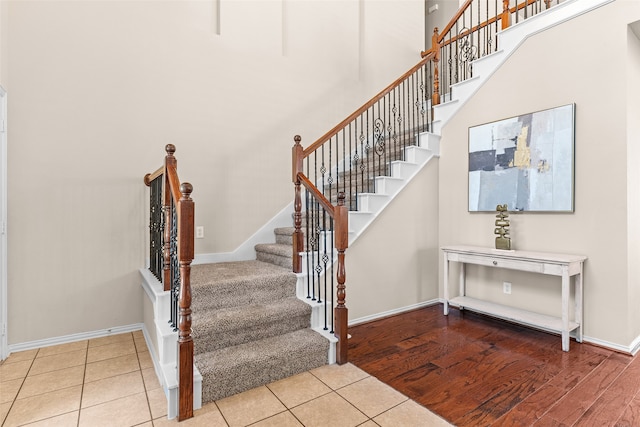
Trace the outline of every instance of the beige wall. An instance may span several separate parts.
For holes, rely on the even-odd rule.
[[[0,3],[0,86],[5,86],[7,63],[8,33],[8,25],[7,21],[8,13],[8,2],[2,0]]]
[[[638,119],[627,115],[627,85],[637,80],[626,75],[629,70],[627,23],[640,17],[640,3],[622,0],[611,4],[532,37],[523,44],[443,129],[440,168],[440,244],[494,245],[493,213],[467,213],[467,189],[468,127],[478,124],[571,103],[576,103],[575,164],[575,212],[570,214],[515,214],[511,216],[512,239],[516,249],[586,254],[589,258],[585,265],[584,334],[602,341],[626,346],[638,335],[638,325],[628,328],[623,327],[638,318],[629,311],[639,305],[636,264],[636,244],[629,242],[639,236],[627,234],[637,230],[637,215],[632,218],[637,202],[637,185],[627,181],[628,177],[637,180],[637,173],[628,168],[627,158],[637,159],[637,151],[630,149],[632,139],[637,141],[637,135],[627,134],[638,126],[627,125],[627,119]],[[469,294],[550,314],[559,314],[559,280],[538,275],[470,267]],[[502,280],[512,281],[512,295],[502,295]]]
[[[292,200],[290,153],[294,134],[301,134],[306,146],[417,61],[423,38],[423,1],[316,1],[294,0],[248,1],[2,1],[1,38],[8,33],[11,48],[0,50],[1,82],[9,92],[9,345],[144,321],[138,271],[146,262],[147,193],[141,177],[160,166],[166,143],[175,143],[181,179],[193,183],[197,225],[205,226],[206,239],[197,241],[196,253],[229,252],[236,248]]]
[[[439,163],[435,157],[416,176],[354,243],[347,251],[346,260],[347,282],[347,306],[349,310],[349,318],[352,322],[378,314],[403,308],[438,298],[438,211],[437,202]]]
[[[425,11],[426,15],[425,24],[426,29],[425,34],[426,37],[424,50],[430,49],[432,45],[432,37],[434,28],[438,27],[440,33],[441,33],[461,6],[460,1],[456,0],[426,0]],[[429,14],[428,9],[436,5],[438,9]]]
[[[629,201],[628,226],[628,240],[629,254],[628,259],[629,279],[628,286],[629,292],[628,305],[629,315],[628,326],[630,337],[640,336],[640,311],[638,307],[640,303],[640,249],[640,170],[640,117],[640,67],[640,41],[637,35],[629,28],[627,32],[628,40],[627,55],[628,59],[627,72],[627,112],[626,116],[627,124],[627,144],[629,153],[627,161],[628,179],[627,197]],[[635,24],[640,28],[640,20]]]

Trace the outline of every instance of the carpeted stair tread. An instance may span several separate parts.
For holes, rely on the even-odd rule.
[[[210,264],[193,265],[191,272],[192,300],[192,308],[194,312],[209,309],[218,309],[224,307],[232,307],[247,304],[258,304],[267,301],[277,301],[295,294],[297,276],[288,269],[269,263],[254,260],[250,261],[227,262]]]
[[[274,232],[276,240],[276,244],[280,244],[292,246],[293,242],[293,234],[295,231],[295,227],[282,227],[274,229]]]
[[[280,256],[288,257],[292,257],[292,252],[291,245],[272,243],[265,243],[263,244],[259,244],[255,245],[256,251],[267,253]]]
[[[267,301],[263,303],[246,305],[239,307],[222,308],[217,310],[195,311],[192,316],[192,334],[194,339],[196,354],[207,352],[230,346],[270,337],[298,329],[308,328],[310,325],[311,307],[294,296],[275,301]]]
[[[329,341],[325,338],[311,329],[307,328],[270,338],[225,348],[195,356],[195,361],[198,368],[203,377],[202,398],[202,404],[229,396],[327,364]]]
[[[255,247],[257,259],[264,262],[275,264],[288,269],[291,271],[293,263],[292,262],[292,245],[284,244],[273,243],[269,244],[257,244]]]

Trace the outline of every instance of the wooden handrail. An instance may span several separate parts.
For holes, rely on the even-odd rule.
[[[510,24],[504,25],[504,16],[505,10],[508,14],[512,14],[537,2],[539,0],[527,0],[509,9],[508,7],[499,14],[496,10],[497,15],[488,19],[485,21],[447,40],[445,40],[447,34],[451,29],[464,11],[463,8],[467,8],[471,4],[472,0],[468,0],[463,7],[459,11],[455,18],[451,21],[439,35],[439,42],[441,47],[445,46],[458,40],[468,35],[494,23],[499,20],[503,19],[503,23],[502,30],[506,29]],[[546,7],[548,8],[549,4],[547,0],[545,0]],[[508,4],[508,0],[504,0]]]
[[[303,173],[298,173],[298,178],[300,182],[312,195],[323,207],[329,214],[333,219],[335,216],[334,207],[331,203],[317,188]]]
[[[443,30],[438,32],[438,46],[443,47],[455,42],[461,38],[465,37],[471,33],[475,32],[500,20],[503,20],[502,29],[506,29],[510,24],[505,18],[505,14],[512,14],[537,2],[539,0],[527,0],[511,8],[505,7],[502,12],[496,11],[496,16],[492,17],[481,23],[455,36],[448,39],[446,36],[453,27],[457,21],[471,4],[473,0],[467,0],[463,6],[462,5],[456,14]],[[420,53],[423,58],[435,50],[435,44],[433,44],[431,48]],[[546,8],[549,8],[549,0],[544,0],[545,2]],[[506,2],[508,6],[508,0],[502,0]]]
[[[176,206],[181,199],[180,184],[178,176],[177,171],[176,165],[167,165],[166,169],[169,186],[168,185],[172,197]]]
[[[150,186],[151,182],[164,173],[164,166],[161,166],[155,171],[151,173],[146,174],[144,177],[144,182],[146,186]]]
[[[440,33],[438,42],[440,43],[444,37],[453,27],[458,20],[464,13],[468,7],[472,4],[473,0],[467,0],[459,9],[454,16]]]
[[[307,157],[323,144],[331,137],[350,123],[378,101],[390,92],[403,81],[430,60],[431,60],[432,56],[425,56],[420,62],[409,70],[380,92],[369,101],[362,106],[333,128],[318,139],[312,144],[303,150],[303,158]]]

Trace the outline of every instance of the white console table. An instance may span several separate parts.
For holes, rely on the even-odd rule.
[[[583,288],[583,265],[587,257],[580,255],[560,254],[511,250],[500,250],[489,248],[469,246],[446,246],[441,248],[444,255],[444,314],[448,315],[450,303],[457,306],[523,324],[561,333],[562,339],[562,350],[569,352],[570,332],[576,330],[576,341],[582,342]],[[562,277],[561,284],[562,312],[560,317],[549,316],[489,302],[465,296],[465,264],[470,264],[532,272]],[[460,263],[459,285],[460,289],[459,296],[449,299],[449,265],[450,261]],[[569,320],[570,294],[570,281],[574,275],[574,301],[575,307],[573,320]]]

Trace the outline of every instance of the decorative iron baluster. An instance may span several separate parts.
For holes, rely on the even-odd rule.
[[[330,331],[332,334],[334,331],[334,318],[333,314],[334,310],[334,281],[335,277],[334,270],[334,264],[332,261],[330,265],[331,270],[330,275],[331,279],[330,284],[331,296],[329,304],[330,309],[329,312],[329,318],[331,326]],[[333,260],[335,259],[335,237],[334,220],[331,216],[329,219],[331,240],[331,254],[330,259]],[[327,323],[327,310],[325,307],[325,326],[324,330],[328,330]],[[327,273],[325,270],[325,276]],[[326,296],[325,301],[326,303]]]
[[[171,281],[171,316],[170,323],[174,332],[178,330],[177,326],[178,318],[178,306],[180,286],[180,268],[178,256],[178,231],[176,205],[172,197],[171,200],[171,230],[170,247]]]
[[[163,257],[163,242],[162,242],[164,230],[164,217],[162,209],[162,199],[163,201],[162,186],[165,175],[159,175],[150,182],[150,222],[149,226],[150,232],[150,261],[149,268],[152,274],[160,281],[162,281]]]
[[[311,271],[311,262],[310,258],[311,242],[310,224],[311,204],[311,198],[309,192],[305,190],[305,211],[306,215],[305,228],[305,247],[306,271],[307,273]],[[307,279],[307,299],[312,299],[311,288],[311,281]],[[307,158],[307,164],[309,159]],[[308,277],[310,276],[308,273]]]

